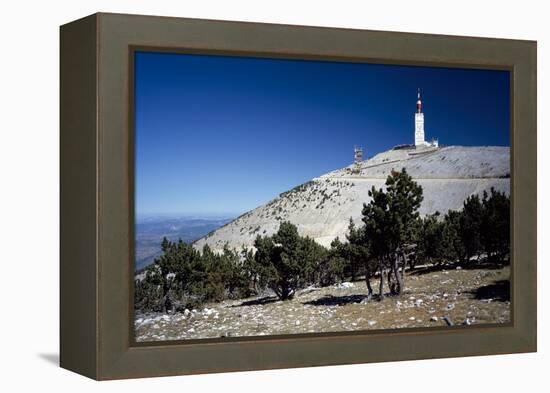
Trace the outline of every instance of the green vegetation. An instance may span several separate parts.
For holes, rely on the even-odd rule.
[[[510,200],[505,194],[492,189],[481,196],[474,195],[466,198],[461,211],[448,211],[443,217],[439,212],[420,218],[418,211],[423,200],[422,189],[404,169],[400,172],[393,171],[386,181],[384,190],[372,188],[369,192],[370,202],[362,207],[362,225],[358,226],[350,219],[345,241],[336,238],[328,249],[315,242],[312,238],[300,236],[296,226],[278,216],[279,230],[271,236],[265,235],[266,229],[249,227],[253,233],[263,233],[256,236],[253,249],[243,248],[240,252],[224,247],[221,253],[213,252],[207,244],[199,253],[193,246],[180,241],[175,243],[164,239],[162,243],[162,255],[135,280],[135,308],[144,311],[175,312],[230,298],[243,298],[270,290],[282,301],[292,299],[298,290],[311,285],[327,286],[347,280],[365,279],[368,291],[367,300],[373,298],[372,279],[379,277],[378,299],[382,300],[386,294],[384,287],[387,282],[390,295],[399,296],[405,289],[405,273],[418,263],[438,265],[453,263],[469,264],[485,262],[501,264],[509,260],[510,246]],[[311,187],[310,182],[299,187]]]
[[[272,236],[258,236],[254,243],[256,251],[254,258],[257,269],[256,273],[267,286],[282,300],[292,299],[296,290],[303,287],[314,280],[318,264],[324,258],[326,251],[323,247],[314,242],[312,238],[299,236],[296,226],[288,222],[282,222],[277,233]]]
[[[421,187],[414,182],[404,168],[402,172],[393,171],[386,181],[386,190],[372,188],[368,195],[372,198],[370,204],[364,204],[362,213],[365,233],[363,237],[364,243],[370,250],[371,256],[377,260],[380,276],[379,297],[384,298],[384,275],[388,273],[388,284],[392,294],[402,294],[404,287],[404,274],[406,259],[404,252],[404,246],[413,242],[416,233],[415,224],[419,217],[418,210],[423,199]]]
[[[146,270],[144,279],[135,281],[135,305],[137,309],[160,311],[164,312],[177,311],[200,306],[205,302],[220,301],[229,298],[238,298],[250,296],[250,278],[242,265],[240,255],[236,252],[225,247],[222,254],[216,254],[206,245],[200,254],[190,245],[183,242],[170,242],[165,238],[162,243],[163,255],[150,267]]]

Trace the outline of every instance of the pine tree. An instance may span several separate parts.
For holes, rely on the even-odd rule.
[[[405,267],[403,250],[405,245],[414,240],[415,232],[415,222],[419,217],[418,210],[423,199],[422,189],[408,174],[404,168],[401,172],[393,171],[386,181],[386,190],[372,188],[368,195],[373,199],[368,205],[364,204],[362,212],[366,238],[369,242],[372,253],[378,258],[380,275],[380,300],[385,296],[383,288],[386,270],[387,270],[391,293],[401,295],[404,289],[404,282],[403,275]],[[404,263],[399,267],[400,255]]]
[[[261,267],[256,260],[254,251],[243,246],[241,252],[242,266],[242,270],[248,282],[249,294],[257,294],[261,292],[267,286],[267,282],[263,280],[265,276],[261,274]]]
[[[462,212],[451,210],[450,209],[444,217],[443,240],[444,257],[447,261],[456,262],[457,260],[462,262],[466,260],[466,250],[462,241],[461,232],[461,218]]]
[[[174,277],[172,274],[175,268],[176,262],[176,258],[173,251],[174,249],[173,243],[169,241],[165,236],[161,243],[161,248],[163,255],[159,258],[154,260],[155,266],[157,270],[155,277],[158,281],[159,285],[162,290],[161,305],[161,310],[164,312],[171,310],[173,302],[170,292],[174,283]]]
[[[446,260],[445,250],[446,244],[444,244],[445,227],[445,223],[441,221],[439,211],[431,215],[428,215],[421,220],[421,227],[418,239],[418,247],[417,251],[422,259],[428,262],[437,263],[439,264]]]
[[[352,218],[350,217],[348,228],[348,233],[346,237],[348,241],[349,253],[349,261],[352,278],[353,281],[360,268],[363,268],[365,276],[365,280],[368,292],[367,298],[370,300],[373,294],[372,286],[370,281],[376,269],[376,262],[371,255],[370,244],[368,240],[365,236],[364,228],[357,228]]]
[[[327,258],[327,250],[313,239],[308,236],[304,237],[299,237],[299,261],[300,259],[303,267],[298,279],[298,287],[303,287],[314,283],[319,282],[319,273],[323,263]]]
[[[257,237],[254,244],[257,250],[256,255],[256,260],[261,267],[261,274],[263,274],[268,285],[282,301],[292,299],[299,284],[300,276],[303,272],[303,265],[300,260],[300,238],[296,226],[288,222],[282,222],[277,232],[271,237]]]
[[[331,285],[337,282],[341,282],[345,279],[346,269],[348,262],[349,249],[348,244],[343,244],[337,236],[331,243],[331,247],[327,253],[319,272],[318,283],[323,286]]]
[[[472,195],[465,200],[463,204],[463,209],[460,218],[460,237],[465,250],[465,261],[469,262],[472,257],[478,255],[482,249],[481,240],[481,226],[483,211],[483,207],[478,195]]]
[[[490,193],[484,192],[482,200],[483,213],[480,226],[480,239],[483,249],[487,254],[487,258],[492,261],[494,260],[501,261],[510,253],[510,199],[503,193],[491,188]]]

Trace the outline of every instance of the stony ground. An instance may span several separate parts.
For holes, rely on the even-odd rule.
[[[408,274],[406,278],[406,292],[400,297],[388,297],[382,302],[375,300],[365,301],[366,287],[364,282],[345,283],[323,288],[309,288],[299,291],[293,300],[282,302],[271,296],[260,297],[209,304],[203,309],[168,315],[157,313],[137,314],[135,324],[137,341],[154,341],[241,336],[253,336],[401,328],[447,326],[444,317],[456,325],[469,325],[510,322],[509,267],[483,268],[450,268],[424,267]],[[378,283],[375,279],[374,286],[376,291]]]

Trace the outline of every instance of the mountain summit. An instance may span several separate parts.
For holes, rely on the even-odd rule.
[[[493,146],[473,147],[458,146],[417,148],[406,145],[399,146],[368,159],[320,176],[281,194],[270,202],[246,213],[231,222],[196,241],[193,245],[200,250],[207,243],[213,250],[221,250],[226,244],[231,248],[251,247],[257,235],[271,235],[276,232],[281,221],[289,221],[297,226],[301,236],[309,236],[326,247],[337,237],[344,241],[350,217],[360,224],[363,203],[369,203],[368,191],[373,187],[383,188],[386,179],[392,170],[399,171],[404,168],[423,189],[424,197],[420,210],[421,215],[431,214],[436,212],[445,213],[450,209],[459,210],[468,196],[489,191],[491,187],[509,194],[510,186],[510,148]]]

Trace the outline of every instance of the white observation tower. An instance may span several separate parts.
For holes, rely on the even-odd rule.
[[[418,89],[416,106],[417,108],[415,115],[415,146],[425,146],[426,142],[425,143],[424,120],[424,115],[422,112],[422,104],[421,100],[420,89]]]
[[[424,115],[422,111],[422,103],[421,98],[420,89],[418,89],[417,96],[416,110],[415,117],[415,147],[438,147],[438,140],[433,140],[430,142],[425,142],[424,119]]]

